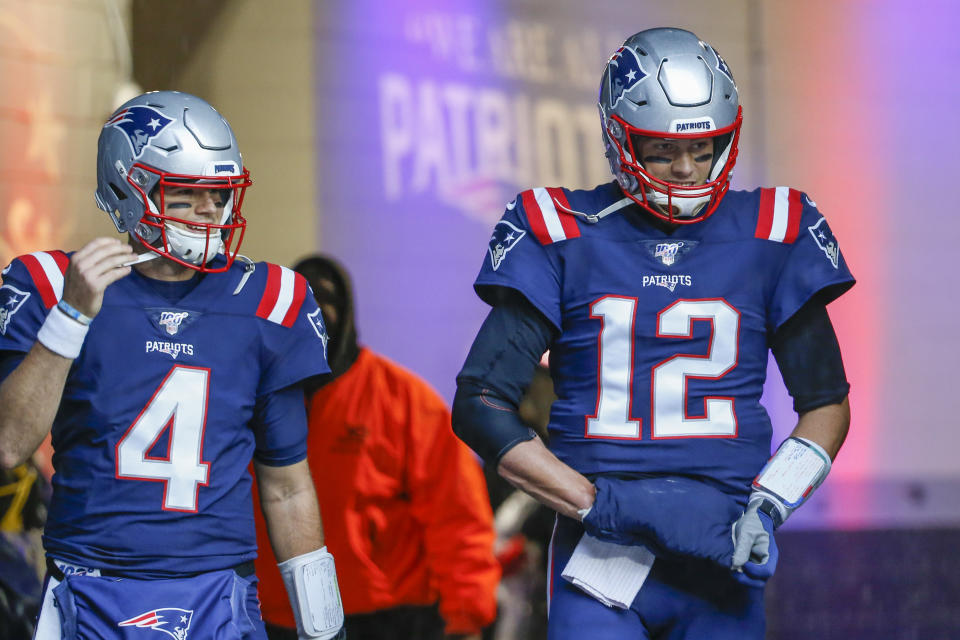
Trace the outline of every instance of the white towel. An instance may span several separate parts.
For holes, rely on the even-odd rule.
[[[600,540],[584,534],[562,572],[562,577],[607,606],[625,609],[629,608],[647,577],[653,564],[655,557],[646,547],[638,545],[621,545]]]

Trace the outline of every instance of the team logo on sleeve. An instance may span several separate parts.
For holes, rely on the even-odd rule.
[[[8,326],[13,316],[30,296],[30,292],[23,292],[10,285],[3,285],[0,289],[0,335],[5,335]]]
[[[628,47],[621,47],[611,57],[608,63],[609,91],[611,108],[616,107],[623,95],[647,75],[641,68],[639,59],[634,51]]]
[[[166,116],[156,109],[146,106],[131,106],[114,115],[103,127],[115,127],[125,134],[133,150],[134,157],[138,159],[147,143],[174,120]]]
[[[493,270],[496,271],[499,267],[509,251],[525,236],[527,232],[502,219],[495,227],[488,247]]]
[[[318,307],[315,311],[306,316],[318,337],[322,342],[324,353],[324,357],[327,358],[327,346],[329,341],[329,337],[322,317],[321,311]]]
[[[833,233],[827,224],[825,218],[821,217],[819,221],[814,225],[808,228],[816,243],[825,254],[835,269],[838,269],[839,259],[840,254],[839,245]]]
[[[176,608],[163,608],[150,611],[118,623],[118,627],[134,627],[163,632],[176,640],[186,640],[194,611]]]

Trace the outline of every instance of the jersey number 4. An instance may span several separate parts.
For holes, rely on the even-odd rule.
[[[706,355],[676,355],[655,365],[651,373],[651,438],[714,437],[736,437],[737,429],[733,398],[709,397],[705,398],[705,416],[691,418],[686,412],[688,379],[718,379],[737,366],[739,313],[723,299],[680,300],[661,311],[657,317],[657,336],[665,338],[692,338],[694,320],[708,321],[713,325],[709,350]],[[631,416],[634,356],[634,327],[637,298],[606,296],[591,304],[591,317],[601,319],[602,326],[599,338],[599,369],[597,410],[586,421],[586,437],[632,439],[640,439],[642,420]]]
[[[209,463],[202,461],[202,447],[206,415],[210,370],[203,368],[174,365],[145,408],[116,445],[116,478],[136,480],[159,481],[164,483],[163,510],[196,512],[199,486],[208,484]],[[149,455],[164,432],[168,432],[166,457],[153,457]]]

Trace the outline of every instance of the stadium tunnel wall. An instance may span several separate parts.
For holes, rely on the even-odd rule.
[[[787,184],[809,192],[826,212],[860,283],[832,309],[853,386],[851,435],[829,481],[781,532],[782,566],[770,589],[771,637],[960,638],[960,556],[951,551],[960,541],[960,473],[953,453],[959,443],[951,367],[960,355],[954,324],[958,276],[951,257],[960,222],[940,196],[960,134],[960,123],[943,109],[957,99],[960,44],[950,31],[959,11],[947,0],[777,3],[680,0],[673,3],[504,1],[408,2],[294,0],[280,4],[248,0],[0,0],[0,262],[33,250],[75,247],[114,230],[94,203],[96,137],[107,114],[138,89],[181,89],[209,99],[232,122],[255,180],[245,206],[250,226],[243,253],[284,264],[318,248],[333,252],[350,264],[358,286],[360,333],[367,343],[420,372],[450,398],[453,376],[485,311],[469,290],[492,224],[513,193],[472,183],[474,200],[452,203],[432,173],[423,191],[390,200],[413,184],[385,171],[382,88],[448,86],[500,91],[510,99],[539,92],[564,109],[585,107],[593,121],[583,123],[582,162],[570,187],[606,177],[592,102],[602,60],[590,60],[566,87],[551,87],[521,68],[511,78],[468,74],[450,62],[458,43],[429,35],[452,25],[480,25],[483,33],[527,33],[534,39],[571,24],[597,34],[597,51],[609,52],[634,27],[671,23],[692,29],[716,44],[736,73],[747,117],[734,187]],[[793,422],[790,404],[773,371],[767,392],[780,439]],[[624,7],[642,9],[642,20],[624,20]],[[453,304],[424,319],[439,298]],[[552,173],[531,176],[568,179],[560,164]],[[433,236],[453,239],[444,246],[424,239]]]

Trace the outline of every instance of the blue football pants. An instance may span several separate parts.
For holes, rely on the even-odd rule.
[[[98,638],[122,640],[140,640],[166,637],[146,631],[161,631],[171,638],[190,640],[267,640],[260,614],[255,575],[243,578],[230,569],[187,578],[147,580],[69,575],[62,582],[48,575],[44,589],[44,596],[34,640],[73,640],[77,638]]]
[[[628,610],[608,607],[563,579],[560,575],[584,532],[580,523],[565,517],[558,517],[551,543],[548,571],[548,640],[763,640],[765,631],[764,592],[763,587],[748,587],[734,580],[728,570],[707,561],[657,558],[646,580]]]

